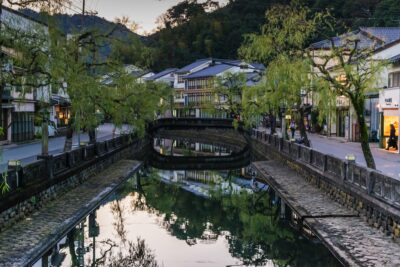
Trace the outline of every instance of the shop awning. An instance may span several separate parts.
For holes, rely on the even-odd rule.
[[[52,95],[51,100],[51,104],[54,105],[58,104],[61,105],[68,105],[70,104],[70,100],[64,97],[57,95]]]

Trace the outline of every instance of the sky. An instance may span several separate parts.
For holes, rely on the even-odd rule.
[[[140,34],[153,31],[157,27],[156,22],[158,17],[171,7],[182,1],[180,0],[86,0],[86,9],[89,11],[97,11],[99,16],[112,21],[117,17],[127,16],[133,21],[139,24],[140,27],[137,32]],[[74,6],[82,6],[82,0],[73,0]],[[229,2],[228,0],[216,0],[222,4]]]

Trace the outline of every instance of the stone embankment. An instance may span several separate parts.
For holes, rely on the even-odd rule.
[[[259,175],[271,185],[294,212],[301,222],[311,228],[343,264],[349,266],[400,266],[399,221],[400,223],[399,184],[395,181],[377,172],[311,149],[261,132],[253,131],[253,149],[255,153],[265,155],[269,160],[252,164],[258,171]]]
[[[5,194],[0,194],[0,233],[7,228],[41,207],[51,200],[56,198],[71,189],[83,183],[90,177],[98,173],[118,160],[129,158],[135,158],[142,153],[147,144],[146,140],[141,140],[132,136],[124,135],[109,140],[86,146],[52,156],[42,157],[36,161],[23,167],[19,170],[10,170],[6,173],[2,174],[7,180],[10,185],[10,190]]]
[[[0,233],[0,266],[31,266],[45,254],[48,249],[56,245],[58,241],[62,238],[86,216],[95,209],[126,180],[141,167],[142,163],[137,161],[129,160],[120,160],[95,176],[90,178],[79,186],[60,196],[56,199],[43,205],[42,208]]]

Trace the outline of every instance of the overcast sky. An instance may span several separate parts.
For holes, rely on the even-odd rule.
[[[156,28],[156,22],[157,17],[164,13],[166,10],[182,1],[180,0],[86,0],[86,6],[88,11],[97,11],[99,16],[104,17],[109,20],[113,20],[116,17],[128,16],[132,20],[136,22],[140,25],[139,33],[150,32]],[[82,0],[75,0],[73,5],[79,6],[79,3],[82,3]],[[216,0],[222,4],[228,2],[228,0]]]

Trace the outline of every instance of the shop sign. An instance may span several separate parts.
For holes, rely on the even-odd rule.
[[[399,108],[400,93],[400,89],[386,89],[382,91],[381,90],[380,97],[379,101],[380,103],[380,107],[383,108]]]
[[[349,107],[349,100],[348,98],[343,96],[340,96],[336,98],[336,107]]]

